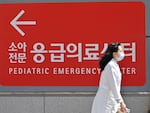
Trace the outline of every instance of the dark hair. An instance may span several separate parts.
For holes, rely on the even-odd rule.
[[[104,55],[100,60],[99,64],[101,69],[101,71],[103,71],[105,67],[108,63],[113,57],[113,52],[117,52],[118,50],[119,45],[120,47],[120,43],[116,42],[115,43],[111,43],[108,47]]]

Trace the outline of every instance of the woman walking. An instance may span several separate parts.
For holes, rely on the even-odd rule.
[[[124,113],[128,112],[127,111],[127,108],[125,103],[124,102],[120,92],[121,84],[122,75],[120,71],[120,69],[118,63],[119,61],[123,60],[124,56],[125,56],[124,53],[123,49],[120,44],[121,43],[113,43],[109,45],[104,55],[100,61],[101,75],[99,87],[96,95],[94,99],[91,113],[116,113],[119,108]]]

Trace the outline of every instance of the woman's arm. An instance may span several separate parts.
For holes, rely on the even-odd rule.
[[[117,82],[122,82],[117,80],[120,78],[118,78],[119,76],[117,72],[116,71],[116,67],[114,67],[114,66],[109,64],[107,67],[107,71],[106,69],[108,78],[108,83],[112,92],[114,97],[116,100],[117,101],[122,101],[123,100],[120,92],[120,86],[117,84],[121,84]]]

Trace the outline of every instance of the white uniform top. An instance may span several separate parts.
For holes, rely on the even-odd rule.
[[[121,81],[122,75],[120,71],[119,65],[117,63],[113,58],[105,67],[101,75],[99,87],[96,95],[93,102],[92,111],[91,113],[116,113],[118,108],[119,108],[119,103],[117,103],[117,99],[118,100],[122,99],[122,97],[120,93]]]

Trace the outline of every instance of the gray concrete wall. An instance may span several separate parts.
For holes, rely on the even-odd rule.
[[[20,96],[0,96],[0,113],[90,113],[92,105],[93,100],[95,95],[94,94],[92,95],[57,95],[41,96],[31,95],[33,96],[28,96],[24,95]],[[131,110],[132,112],[130,113],[148,113],[148,109],[150,106],[150,95],[145,95],[127,94],[123,95],[123,96],[128,106]]]

